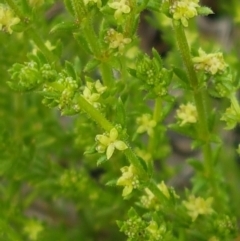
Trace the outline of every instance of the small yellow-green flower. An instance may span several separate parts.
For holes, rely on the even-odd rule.
[[[146,229],[150,234],[150,235],[154,237],[154,240],[163,240],[163,236],[166,232],[166,230],[167,230],[165,225],[163,224],[159,227],[157,223],[155,221],[151,221],[149,225],[149,226],[146,227]]]
[[[109,29],[107,32],[107,36],[105,38],[105,42],[107,42],[109,43],[109,47],[113,49],[117,49],[121,52],[124,49],[125,45],[129,44],[131,41],[131,39],[129,38],[124,38],[123,34],[118,32],[113,29]]]
[[[95,83],[87,82],[85,88],[84,86],[83,94],[82,96],[92,105],[96,108],[98,109],[101,105],[98,101],[101,95],[107,88],[101,84],[99,80],[98,79]]]
[[[170,194],[168,189],[163,180],[159,185],[158,183],[158,187],[160,190],[164,195],[166,197],[169,199],[170,198]]]
[[[183,204],[187,210],[188,214],[192,219],[192,221],[195,221],[198,216],[201,215],[206,215],[211,214],[213,213],[213,209],[211,207],[213,200],[211,197],[206,199],[206,200],[201,197],[196,197],[193,195],[189,196],[189,197],[188,201],[183,201]]]
[[[100,104],[101,103],[97,102],[99,100],[100,96],[100,94],[96,93],[92,93],[90,89],[87,87],[85,87],[83,91],[83,95],[82,96],[92,105],[96,108],[99,108]]]
[[[19,18],[14,16],[14,12],[8,7],[2,4],[0,4],[0,30],[7,32],[11,34],[13,32],[11,28],[14,24],[15,25],[20,22],[20,20]]]
[[[35,241],[33,240],[37,240],[39,234],[43,229],[43,227],[41,223],[37,221],[33,220],[32,220],[28,222],[24,228],[24,232],[28,235],[29,239]]]
[[[227,108],[225,112],[222,116],[220,120],[225,121],[227,125],[225,128],[228,129],[232,129],[236,126],[239,121],[240,118],[239,115],[233,105],[229,105],[231,106]]]
[[[199,55],[198,57],[195,57],[191,60],[193,60],[194,66],[196,70],[203,70],[207,73],[214,75],[218,73],[224,72],[227,66],[223,58],[223,54],[220,52],[215,53],[207,54],[200,48],[198,51]]]
[[[199,3],[199,0],[178,0],[174,1],[172,6],[170,8],[170,12],[173,16],[173,19],[178,20],[180,20],[183,26],[187,27],[188,25],[188,20],[198,15],[197,8],[199,8],[200,7],[198,3]]]
[[[97,145],[96,150],[100,153],[104,153],[106,150],[107,159],[110,159],[115,149],[122,151],[128,148],[128,146],[122,141],[117,139],[118,137],[118,132],[116,128],[112,128],[114,129],[111,129],[110,133],[96,136],[96,141],[99,142],[98,147]]]
[[[153,134],[153,130],[156,125],[157,124],[155,120],[153,120],[151,115],[149,114],[144,114],[140,117],[138,117],[136,121],[138,125],[137,133],[142,133],[147,132],[149,136],[152,136]]]
[[[171,186],[170,189],[167,187],[164,181],[161,182],[161,183],[157,185],[159,189],[164,195],[168,200],[170,197],[170,191],[175,198],[179,198],[179,197],[175,192],[175,191]]]
[[[96,91],[100,94],[104,93],[107,88],[105,85],[104,87],[98,79],[95,83],[94,88],[95,86]]]
[[[133,189],[135,189],[139,187],[139,182],[138,177],[136,173],[136,171],[133,165],[129,165],[131,166],[126,166],[121,168],[122,175],[117,181],[117,185],[122,186],[124,186],[123,193],[122,191],[122,196],[125,197],[131,193]]]
[[[140,199],[141,202],[144,207],[148,209],[152,209],[159,210],[160,206],[157,199],[153,193],[147,188],[145,188],[144,191],[145,191],[145,195],[143,195]]]
[[[115,19],[120,19],[122,15],[122,14],[126,14],[130,12],[131,10],[129,6],[129,4],[128,0],[116,0],[111,3],[108,3],[109,7],[114,9],[116,10],[114,14]]]
[[[193,104],[189,103],[185,104],[187,105],[182,104],[177,111],[177,117],[181,122],[180,121],[180,126],[182,126],[188,123],[196,123],[197,121],[197,112],[196,108]]]
[[[140,200],[142,204],[145,208],[157,210],[159,210],[161,206],[160,205],[159,201],[151,191],[147,188],[145,188],[144,191],[145,191],[145,195],[142,196]],[[170,193],[176,198],[180,198],[179,197],[175,192],[172,187],[168,188],[164,182],[163,180],[161,183],[157,185],[158,188],[167,199],[171,198]]]
[[[55,49],[57,47],[53,45],[52,45],[50,41],[48,40],[44,43],[45,45],[48,49],[49,50],[51,51]]]

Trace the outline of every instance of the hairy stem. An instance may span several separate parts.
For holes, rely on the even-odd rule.
[[[193,95],[198,115],[198,136],[200,140],[204,142],[203,149],[205,169],[205,174],[209,179],[213,174],[213,168],[211,148],[210,141],[210,135],[208,127],[208,118],[205,103],[203,90],[199,89],[199,83],[193,64],[188,43],[186,37],[184,30],[182,25],[173,21],[174,28],[179,49],[182,56],[183,61],[187,71],[189,82]]]
[[[139,175],[143,181],[148,181],[148,187],[160,201],[165,201],[165,197],[161,192],[157,186],[150,178],[148,173],[144,168],[142,164],[139,159],[133,151],[131,147],[128,144],[128,149],[124,150],[123,152],[124,154],[132,165],[137,169]],[[114,129],[114,125],[109,122],[103,115],[90,104],[81,96],[78,97],[78,102],[81,108],[97,123],[105,130],[109,132],[113,127]]]

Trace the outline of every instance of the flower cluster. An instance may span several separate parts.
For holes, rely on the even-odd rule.
[[[206,200],[200,197],[196,197],[192,195],[189,197],[188,201],[183,201],[183,205],[184,205],[188,212],[188,214],[192,219],[193,223],[196,220],[199,215],[206,215],[211,214],[213,213],[213,209],[211,207],[213,200],[211,197],[206,199]]]
[[[114,49],[118,49],[120,53],[121,52],[122,52],[125,47],[125,45],[129,44],[131,41],[131,39],[129,38],[124,38],[123,34],[118,32],[111,28],[107,32],[107,34],[105,38],[105,42],[108,43],[109,43],[109,48]]]
[[[160,209],[160,205],[159,201],[154,195],[148,188],[145,188],[145,195],[142,196],[140,200],[142,205],[146,208],[149,209],[159,210]],[[172,197],[176,199],[180,197],[175,193],[175,191],[172,187],[168,188],[164,182],[163,180],[161,183],[157,185],[159,189],[166,198],[169,199]]]
[[[218,52],[216,53],[206,54],[201,48],[198,50],[199,56],[197,57],[195,57],[191,60],[193,60],[194,66],[196,70],[202,70],[209,74],[213,75],[224,72],[227,66],[225,62],[224,61],[222,53]]]
[[[136,67],[136,77],[140,80],[142,81],[144,89],[149,90],[152,96],[158,97],[159,96],[165,96],[167,93],[167,87],[169,86],[172,76],[172,71],[167,69],[163,68],[161,59],[158,53],[154,51],[153,52],[154,57],[151,60],[148,55],[144,54],[139,55],[137,60]]]
[[[138,126],[137,131],[137,133],[142,133],[147,132],[148,135],[151,136],[153,135],[153,130],[156,125],[157,124],[155,120],[153,120],[151,115],[149,114],[144,114],[140,117],[138,117],[136,121]]]
[[[198,3],[199,3],[199,0],[178,0],[174,1],[172,6],[170,8],[170,12],[173,16],[173,19],[178,20],[180,20],[183,26],[187,27],[188,25],[188,20],[198,15],[198,13],[197,9],[200,7]]]
[[[15,63],[9,70],[11,77],[12,82],[9,82],[10,87],[11,87],[16,90],[23,91],[31,90],[32,89],[36,87],[40,84],[41,84],[43,80],[37,63],[33,61],[29,61],[31,62],[26,62],[23,64]]]
[[[156,221],[151,221],[149,225],[146,229],[148,233],[149,239],[147,240],[151,241],[155,241],[164,240],[164,236],[165,236],[167,230],[165,225],[163,224],[159,227]]]
[[[131,208],[128,212],[128,219],[125,221],[117,221],[118,226],[120,227],[120,231],[125,233],[124,234],[128,236],[128,241],[140,241],[145,240],[150,241],[171,240],[173,240],[173,237],[167,229],[167,226],[164,220],[160,220],[161,224],[159,224],[159,220],[153,218],[149,220],[144,217],[139,216],[139,214],[134,210],[136,209]]]
[[[68,76],[67,77],[65,73],[60,73],[58,77],[59,77],[58,80],[53,82],[47,83],[43,86],[43,96],[44,94],[43,104],[44,104],[49,107],[53,107],[58,106],[58,107],[61,111],[62,115],[70,115],[78,113],[80,110],[77,99],[77,94],[78,86],[77,82],[73,78]]]
[[[117,185],[122,186],[124,186],[123,193],[122,191],[122,196],[125,197],[129,195],[132,191],[134,189],[138,188],[139,186],[139,179],[135,169],[133,165],[129,165],[131,166],[125,166],[121,168],[122,175],[117,181]]]
[[[230,105],[230,107],[228,107],[223,115],[222,114],[221,120],[226,122],[227,126],[226,129],[233,129],[237,124],[240,120],[240,113],[237,113],[237,112],[233,105]]]
[[[147,209],[151,209],[158,210],[160,209],[160,205],[157,199],[153,193],[147,188],[145,188],[145,195],[143,195],[140,199],[140,201],[143,207]]]
[[[128,216],[129,216],[128,220],[121,222],[123,221],[117,221],[118,226],[120,227],[120,231],[124,233],[128,238],[129,241],[133,241],[148,240],[147,237],[147,229],[146,231],[147,224],[137,213],[132,207],[128,212]]]
[[[82,96],[92,105],[97,109],[99,109],[101,106],[102,105],[98,102],[100,97],[102,93],[104,93],[107,88],[105,85],[104,87],[98,79],[95,83],[95,84],[91,82],[87,82],[85,87],[84,88]]]
[[[229,238],[227,237],[234,236],[235,236],[237,228],[236,222],[235,218],[231,218],[227,215],[220,215],[215,219],[214,223],[214,227],[217,232],[218,233],[220,237],[225,238],[225,240]]]
[[[116,10],[114,14],[115,19],[121,19],[122,15],[122,14],[126,14],[130,13],[131,10],[129,4],[128,0],[114,0],[113,2],[109,3],[108,2],[109,7],[114,9]]]
[[[182,126],[188,123],[196,123],[197,121],[197,112],[196,108],[193,104],[189,103],[185,104],[187,105],[182,104],[177,111],[177,117],[180,121],[180,126]]]
[[[122,141],[117,139],[118,137],[118,132],[116,128],[112,128],[109,133],[106,133],[102,135],[98,135],[96,136],[96,140],[98,143],[97,147],[96,148],[97,152],[102,153],[106,152],[107,158],[108,159],[110,159],[113,154],[115,149],[122,151],[128,148],[128,146]]]
[[[11,34],[14,31],[10,28],[14,25],[18,24],[20,21],[20,19],[19,18],[14,16],[14,12],[8,7],[6,5],[0,4],[0,30],[7,32]]]

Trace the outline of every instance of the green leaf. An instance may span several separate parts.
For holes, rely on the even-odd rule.
[[[153,48],[152,51],[153,56],[158,62],[161,69],[162,67],[162,60],[158,52],[156,52],[158,51]]]
[[[73,35],[75,39],[78,44],[82,49],[83,50],[87,53],[90,54],[92,54],[92,52],[90,48],[89,49],[89,45],[88,43],[82,34],[76,33],[73,34]]]
[[[23,31],[27,30],[28,27],[30,27],[25,25],[27,24],[20,22],[18,24],[14,25],[11,26],[11,29],[15,32],[25,32]]]
[[[109,186],[116,186],[117,181],[118,180],[114,179],[109,181],[104,185]]]
[[[206,16],[210,14],[214,14],[214,12],[209,8],[204,6],[202,7],[197,8],[197,11],[199,15],[201,15]]]
[[[68,61],[65,61],[65,67],[67,74],[73,78],[75,81],[77,79],[77,75],[75,71],[74,67],[72,63]]]
[[[149,0],[149,1],[147,5],[147,9],[151,10],[156,11],[158,12],[161,7],[161,0]]]
[[[125,127],[126,123],[126,114],[124,105],[120,97],[119,96],[118,101],[116,105],[116,123],[118,123],[123,127]]]
[[[215,166],[218,162],[218,160],[222,147],[222,143],[216,147],[213,151],[213,156],[212,154],[213,158],[213,162]]]
[[[25,16],[26,15],[31,15],[32,12],[28,2],[27,0],[21,0],[22,10]]]
[[[96,148],[97,144],[96,143],[93,145],[87,150],[82,154],[86,155],[95,154],[96,152]]]
[[[136,216],[138,216],[138,215],[134,208],[132,206],[128,212],[128,217],[132,218]]]
[[[204,169],[203,163],[199,160],[194,158],[191,158],[187,160],[187,163],[193,167],[196,171],[203,171]]]
[[[84,72],[91,72],[93,70],[101,63],[100,60],[94,58],[94,59],[89,60],[87,64],[86,64],[84,68]]]
[[[64,2],[65,6],[70,13],[74,16],[75,15],[73,7],[72,2],[71,0],[64,0]]]
[[[186,73],[184,70],[177,67],[173,67],[173,71],[175,74],[181,81],[184,86],[188,86],[189,85],[189,81]]]
[[[222,140],[220,136],[216,134],[212,134],[210,137],[210,141],[213,143],[220,144],[222,144]]]
[[[97,166],[99,166],[108,161],[107,157],[105,155],[101,157],[97,160]]]
[[[79,29],[79,25],[73,22],[64,22],[60,23],[54,26],[50,31],[51,34],[62,31],[73,31]]]
[[[200,140],[194,140],[191,145],[192,150],[193,149],[196,149],[201,147],[206,143],[204,141]]]
[[[128,70],[129,74],[136,78],[137,78],[137,73],[135,69],[128,68]]]
[[[208,120],[209,131],[212,132],[215,126],[216,122],[216,112],[215,108],[214,108],[209,115]]]

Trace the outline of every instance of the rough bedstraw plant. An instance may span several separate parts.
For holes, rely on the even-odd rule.
[[[35,240],[45,241],[88,240],[171,241],[177,240],[186,241],[218,241],[237,240],[240,214],[239,206],[239,166],[235,165],[235,152],[232,147],[223,141],[223,129],[233,129],[240,120],[240,109],[237,97],[239,86],[239,75],[233,53],[230,57],[215,48],[216,45],[195,37],[196,31],[194,19],[198,16],[212,14],[211,9],[200,5],[199,0],[66,0],[55,4],[50,0],[5,0],[0,6],[1,54],[0,58],[2,78],[1,96],[0,189],[0,240],[8,241]],[[190,183],[185,189],[170,186],[169,181],[179,176],[179,168],[169,166],[168,159],[172,153],[169,130],[190,138],[198,154],[185,161],[195,170]],[[170,48],[169,54],[163,59],[154,48],[150,57],[139,48],[139,38],[136,32],[140,21],[140,13],[147,9],[152,12],[152,21],[169,40]]]

